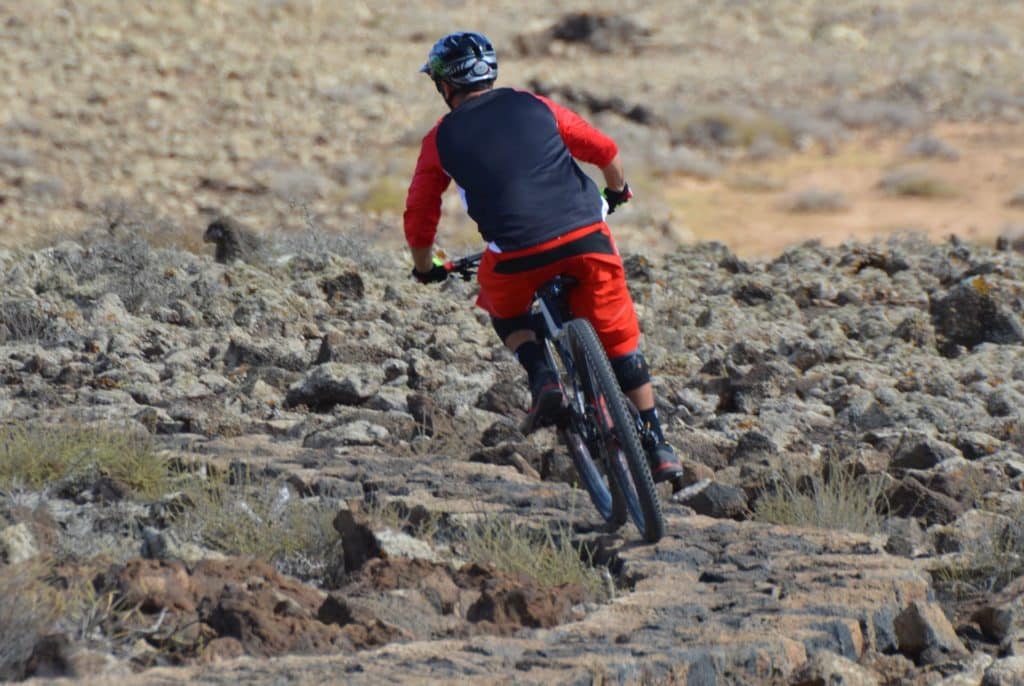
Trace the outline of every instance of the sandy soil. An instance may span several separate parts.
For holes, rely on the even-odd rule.
[[[832,245],[850,239],[868,240],[898,232],[921,232],[940,240],[954,234],[965,239],[989,242],[1012,226],[1024,226],[1024,209],[1010,206],[1008,201],[1024,187],[1024,127],[1017,125],[988,125],[951,123],[936,126],[931,133],[957,151],[958,161],[909,159],[903,150],[913,134],[861,134],[832,155],[816,151],[775,161],[732,164],[719,180],[676,179],[667,184],[666,193],[684,239],[719,240],[745,256],[769,256],[791,244],[813,238]],[[951,193],[948,197],[909,197],[892,195],[878,185],[889,171],[914,168],[946,183]],[[832,212],[795,212],[788,209],[791,197],[809,189],[841,193],[848,208]],[[759,182],[771,188],[765,191],[750,190],[750,185]]]

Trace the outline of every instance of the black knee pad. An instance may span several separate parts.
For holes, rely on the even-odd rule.
[[[642,352],[637,351],[627,355],[615,358],[610,360],[613,370],[622,390],[627,393],[650,382],[650,371]]]
[[[506,340],[508,336],[517,331],[525,329],[536,330],[534,317],[531,312],[517,317],[509,318],[503,318],[491,317],[491,322],[494,329],[502,342]]]

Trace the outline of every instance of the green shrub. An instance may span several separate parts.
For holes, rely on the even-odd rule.
[[[832,530],[844,530],[859,533],[877,533],[881,527],[882,518],[878,513],[878,505],[885,495],[883,481],[877,476],[855,476],[847,469],[840,466],[834,461],[828,461],[819,474],[801,480],[788,473],[772,484],[765,487],[754,505],[755,519],[779,525],[811,527]]]
[[[587,596],[596,600],[607,597],[606,585],[600,573],[590,562],[585,554],[574,546],[566,529],[561,527],[554,531],[550,528],[534,529],[505,517],[490,514],[484,516],[465,530],[463,542],[466,556],[474,562],[493,565],[496,569],[512,574],[521,574],[534,579],[543,587],[552,588],[567,584],[575,584],[582,588]]]
[[[148,435],[111,427],[66,425],[21,424],[0,427],[0,487],[18,486],[37,491],[58,480],[96,475],[108,477],[138,496],[149,498],[158,497],[172,490],[174,481],[166,459],[158,454],[154,443]]]

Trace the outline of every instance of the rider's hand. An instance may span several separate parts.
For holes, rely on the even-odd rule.
[[[412,276],[418,281],[423,284],[436,283],[445,281],[450,274],[444,265],[435,263],[429,271],[425,272],[420,272],[414,266],[412,269]]]
[[[608,214],[613,213],[618,206],[627,202],[633,197],[631,190],[628,183],[624,183],[622,190],[616,191],[607,187],[603,191],[604,196],[608,204]]]

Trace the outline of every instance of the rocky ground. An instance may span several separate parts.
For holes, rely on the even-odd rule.
[[[994,0],[960,3],[771,0],[466,3],[457,0],[387,3],[275,0],[241,3],[41,0],[0,4],[0,563],[0,678],[142,683],[399,682],[785,684],[1014,684],[1024,675],[1024,280],[1022,276],[1024,4]],[[663,495],[669,534],[655,546],[639,545],[634,529],[603,530],[550,433],[524,437],[514,429],[527,399],[518,368],[472,305],[474,285],[453,281],[438,289],[409,283],[399,227],[405,188],[420,138],[443,107],[417,70],[435,37],[460,27],[484,30],[500,47],[502,83],[536,89],[584,113],[619,140],[637,200],[614,215],[671,439],[686,458],[686,489]],[[455,252],[476,248],[476,236],[453,192],[446,200],[440,243]],[[202,238],[210,218],[224,212],[248,228],[221,264]],[[884,234],[892,240],[844,242]]]
[[[322,681],[338,677],[365,683],[416,678],[433,681],[768,683],[1013,683],[1023,659],[1020,588],[1024,459],[1024,286],[1021,253],[955,242],[937,245],[911,236],[880,244],[802,245],[766,262],[745,262],[718,244],[698,244],[652,259],[630,254],[627,261],[670,438],[686,458],[688,487],[666,501],[668,536],[655,546],[640,545],[634,529],[606,532],[572,481],[566,458],[545,432],[525,439],[514,428],[526,400],[516,365],[472,306],[472,283],[424,287],[406,280],[404,262],[353,238],[312,235],[263,247],[247,261],[217,264],[209,257],[150,245],[116,229],[37,251],[2,252],[3,297],[0,301],[0,412],[5,428],[5,464],[15,465],[20,445],[44,445],[46,456],[68,452],[53,436],[87,442],[61,476],[36,485],[26,465],[0,470],[4,595],[0,628],[23,641],[5,640],[5,675],[65,676],[141,683]],[[511,572],[471,554],[464,532],[486,521],[507,523],[569,542],[596,571],[597,582],[546,583],[539,569]],[[112,467],[101,459],[105,442],[120,434],[148,447],[136,463]],[[818,508],[777,526],[802,501]]]

